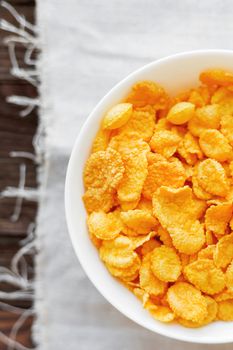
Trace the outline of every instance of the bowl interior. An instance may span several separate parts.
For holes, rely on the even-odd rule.
[[[104,113],[114,104],[118,102],[126,95],[133,83],[142,80],[152,80],[161,84],[171,95],[186,88],[197,86],[199,73],[206,68],[216,67],[233,70],[233,51],[198,51],[175,55],[152,63],[135,72],[122,81],[117,85],[103,98],[90,115],[82,129],[75,143],[70,160],[67,173],[65,193],[65,200],[67,221],[70,234],[75,251],[85,271],[92,282],[104,297],[121,312],[134,321],[148,329],[173,338],[192,342],[209,343],[221,343],[233,341],[232,322],[216,322],[199,329],[190,329],[182,327],[176,324],[165,324],[155,321],[143,307],[136,297],[112,277],[108,272],[98,256],[97,251],[89,239],[86,224],[86,213],[81,198],[84,192],[82,174],[85,162],[89,154],[94,137],[98,129]]]

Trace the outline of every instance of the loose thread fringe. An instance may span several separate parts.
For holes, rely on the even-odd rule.
[[[8,46],[11,65],[11,73],[14,77],[25,80],[35,87],[39,87],[39,73],[36,65],[37,61],[33,57],[35,51],[39,49],[39,45],[36,26],[30,23],[21,15],[7,2],[3,0],[1,0],[0,6],[9,12],[17,22],[17,26],[5,20],[0,18],[0,29],[7,31],[11,34],[5,40],[6,45]],[[39,124],[36,134],[33,139],[33,145],[35,153],[11,151],[9,156],[22,159],[19,169],[19,182],[17,187],[6,187],[0,194],[0,198],[16,198],[13,213],[9,219],[13,222],[17,222],[21,214],[22,206],[24,200],[37,201],[41,199],[43,179],[41,179],[41,168],[44,162],[45,146],[44,141],[45,127],[40,119]],[[30,267],[26,260],[26,256],[35,254],[35,222],[31,222],[28,227],[27,237],[19,242],[20,248],[12,259],[10,268],[0,267],[0,281],[12,286],[17,290],[10,292],[5,292],[0,290],[0,299],[9,300],[34,300],[34,280],[29,278],[29,273]],[[27,318],[35,314],[33,307],[26,309],[12,306],[7,303],[0,302],[0,309],[20,315],[11,330],[10,335],[6,336],[3,332],[0,332],[0,341],[7,345],[9,350],[32,350],[16,341],[18,332],[25,322]],[[23,118],[28,117],[35,108],[39,107],[40,103],[39,98],[30,98],[26,96],[13,95],[6,98],[8,102],[23,107],[19,114]],[[38,167],[38,181],[41,182],[38,189],[25,187],[27,167],[23,159],[31,159]],[[25,49],[24,61],[25,67],[21,68],[17,60],[16,49],[16,45],[22,45]]]

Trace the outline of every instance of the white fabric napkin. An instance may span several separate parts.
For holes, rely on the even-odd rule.
[[[33,331],[40,350],[109,350],[125,349],[130,350],[148,349],[179,350],[188,349],[192,350],[215,349],[230,350],[232,345],[205,346],[178,342],[155,334],[144,329],[130,321],[111,306],[97,291],[87,278],[80,266],[72,248],[68,234],[64,214],[63,196],[66,167],[73,143],[86,117],[102,96],[114,85],[131,72],[145,64],[169,54],[190,50],[216,48],[233,49],[232,37],[233,29],[233,3],[229,0],[191,0],[187,1],[159,0],[37,0],[37,20],[42,48],[42,52],[39,64],[41,72],[41,116],[47,125],[47,150],[49,158],[48,179],[45,197],[41,204],[37,232],[38,242],[40,249],[37,260],[36,306],[38,318]]]

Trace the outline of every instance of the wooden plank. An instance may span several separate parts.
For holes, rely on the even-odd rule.
[[[0,138],[0,191],[9,186],[17,186],[19,179],[19,166],[23,161],[26,165],[26,186],[36,188],[37,184],[36,175],[36,164],[31,160],[16,158],[11,158],[9,153],[12,151],[23,151],[34,152],[32,142],[38,123],[37,110],[33,111],[29,117],[22,118],[18,115],[22,107],[7,103],[6,98],[11,95],[21,95],[33,98],[37,96],[36,88],[24,81],[17,79],[10,74],[10,70],[11,64],[9,59],[8,50],[2,39],[8,34],[0,30]],[[37,209],[37,203],[24,200],[21,214],[18,222],[12,222],[10,218],[13,212],[15,204],[15,198],[0,198],[0,266],[10,267],[12,258],[20,247],[20,240],[27,235],[28,225],[35,220]],[[23,14],[30,22],[34,22],[34,17],[35,1],[29,0],[12,0],[8,2],[13,5],[19,13]],[[8,336],[19,315],[0,310],[0,330]],[[33,319],[31,316],[24,324],[18,334],[17,340],[27,347],[32,347],[31,330]],[[32,301],[23,300],[19,301],[13,300],[9,303],[13,305],[27,309],[32,305]],[[5,10],[0,7],[0,17],[16,24],[12,16]],[[20,66],[23,65],[25,50],[21,47],[17,47],[17,55]],[[26,257],[28,263],[30,278],[34,273],[34,264],[32,255]],[[11,285],[0,283],[0,289],[6,291],[11,291],[15,289]],[[0,350],[6,350],[7,346],[0,342]]]
[[[18,335],[15,339],[23,345],[28,347],[32,347],[33,345],[31,337],[31,333],[27,331],[32,328],[33,318],[32,316],[28,317],[18,333]],[[0,324],[1,326],[0,331],[4,333],[5,335],[9,335],[11,331],[12,327],[18,319],[19,315],[12,313],[4,311],[0,311]],[[3,350],[7,350],[8,348],[6,344],[2,343],[0,343],[0,349]]]

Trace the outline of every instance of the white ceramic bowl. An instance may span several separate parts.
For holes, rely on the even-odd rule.
[[[89,116],[78,136],[72,152],[68,167],[65,188],[65,203],[67,222],[73,246],[81,264],[87,275],[92,282],[99,291],[112,305],[129,318],[144,327],[152,331],[172,338],[190,342],[203,343],[222,343],[233,342],[233,322],[216,322],[199,329],[191,329],[185,328],[177,324],[166,324],[155,321],[143,307],[133,294],[129,291],[110,275],[98,256],[97,251],[89,239],[86,223],[86,212],[81,198],[84,191],[82,174],[84,165],[90,151],[93,140],[98,129],[102,118],[106,111],[113,105],[121,100],[128,92],[131,86],[136,82],[142,80],[153,80],[162,85],[171,95],[186,88],[192,87],[198,85],[198,77],[200,72],[205,69],[213,67],[217,67],[227,69],[233,71],[233,51],[217,50],[209,50],[207,51],[197,51],[178,54],[161,59],[145,66],[131,74],[115,86],[98,104]]]

